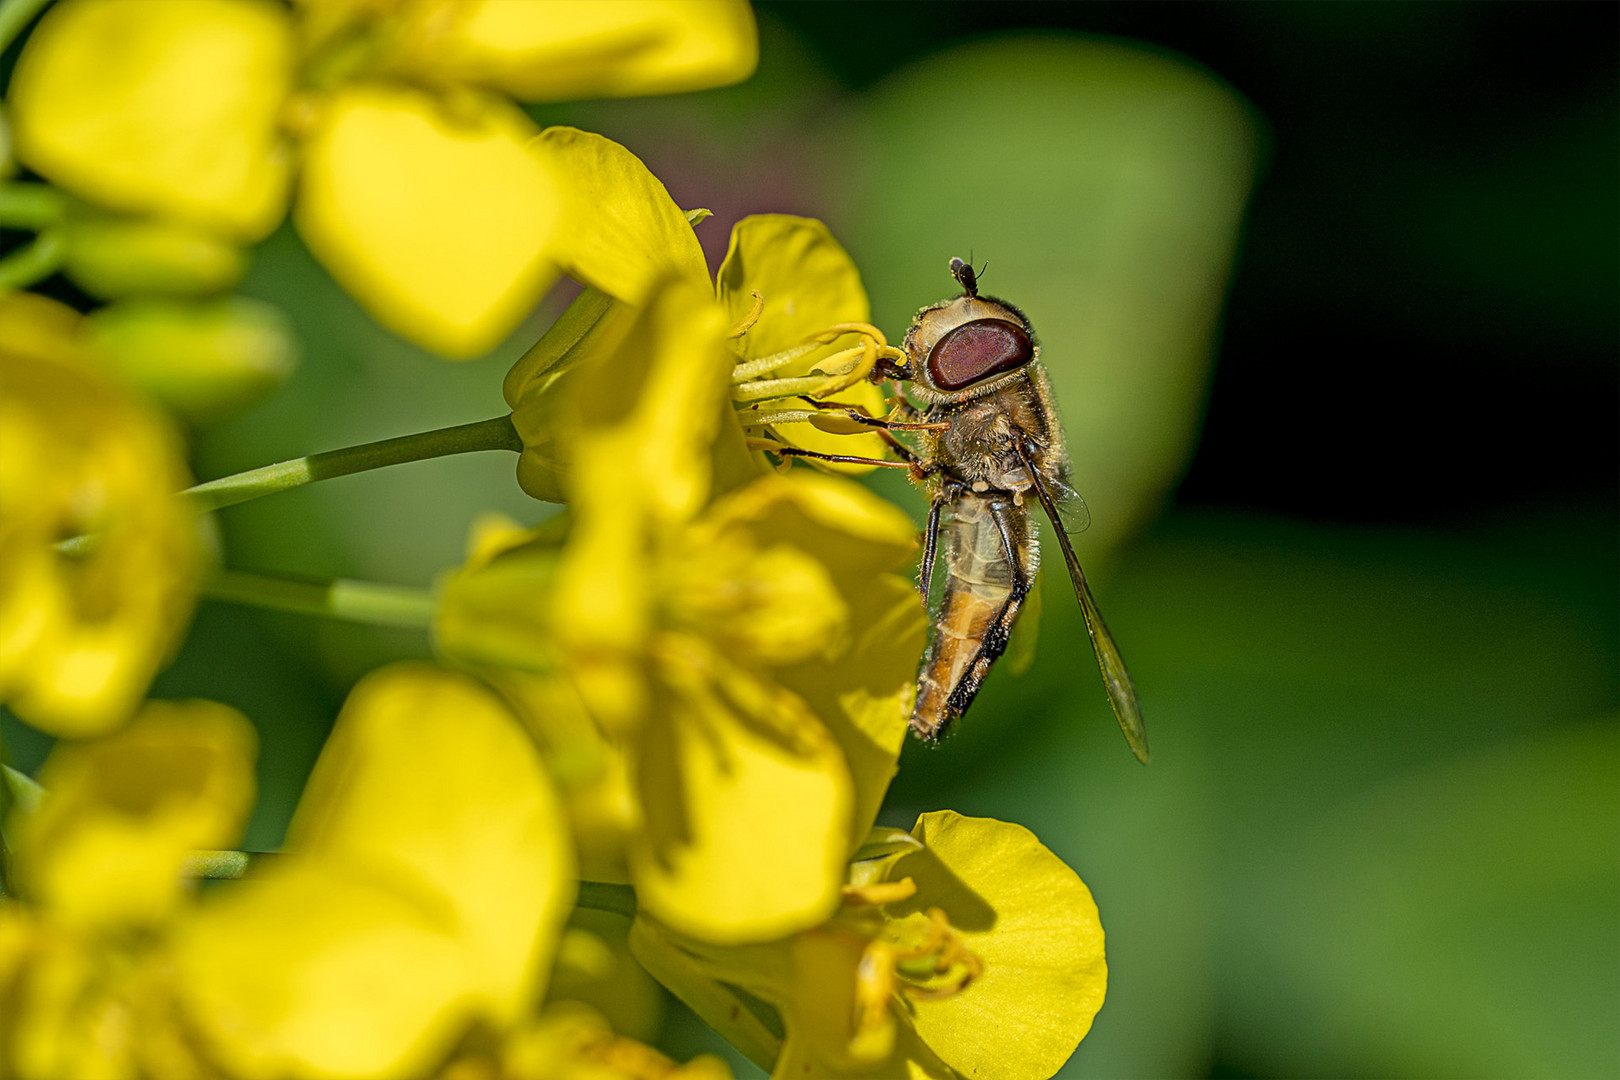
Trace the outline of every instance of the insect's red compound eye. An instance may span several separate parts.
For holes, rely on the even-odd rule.
[[[949,391],[957,390],[992,376],[1001,374],[1027,363],[1033,356],[1033,344],[1027,332],[1017,324],[999,319],[979,319],[956,327],[941,337],[930,352],[926,362],[929,377],[938,389]]]

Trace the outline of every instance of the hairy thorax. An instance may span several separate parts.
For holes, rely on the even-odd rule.
[[[1024,438],[1032,449],[1034,466],[1050,479],[1060,479],[1064,463],[1062,447],[1051,411],[1050,396],[1043,373],[1037,369],[987,395],[960,402],[936,404],[927,410],[927,419],[949,421],[950,430],[928,436],[925,456],[941,465],[945,485],[960,485],[974,491],[1026,492],[1033,484],[1016,448]]]

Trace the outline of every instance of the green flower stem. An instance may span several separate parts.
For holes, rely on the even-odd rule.
[[[637,901],[633,888],[629,885],[580,880],[578,884],[576,907],[594,910],[612,912],[633,919],[638,911]]]
[[[0,185],[0,225],[31,231],[38,231],[60,223],[66,214],[67,200],[63,193],[47,185],[39,183],[18,182]]]
[[[4,50],[50,0],[0,0],[0,51]]]
[[[203,510],[215,510],[318,481],[398,464],[475,451],[502,450],[521,452],[524,447],[508,415],[477,422],[413,434],[311,455],[243,472],[195,486],[186,491]]]
[[[219,570],[204,583],[201,593],[208,598],[271,609],[375,625],[420,629],[430,627],[435,608],[433,595],[425,589],[342,579],[320,581],[233,570]]]
[[[0,260],[0,291],[25,288],[54,274],[61,266],[65,249],[65,245],[59,230],[49,229],[40,234],[32,241],[14,250]]]

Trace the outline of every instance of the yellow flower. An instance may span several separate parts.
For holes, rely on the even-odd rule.
[[[23,900],[0,900],[0,980],[6,999],[0,1036],[0,1074],[40,1080],[74,1080],[94,1076],[188,1076],[199,1071],[175,1003],[162,934],[187,909],[184,867],[197,848],[219,848],[234,842],[252,799],[252,728],[235,710],[210,702],[148,703],[137,718],[114,735],[83,743],[60,742],[40,772],[46,794],[31,815],[14,810],[8,832],[16,837],[15,885]]]
[[[199,568],[194,516],[174,494],[190,484],[174,437],[161,418],[119,391],[82,360],[77,316],[53,302],[26,293],[0,299],[0,697],[28,722],[58,735],[81,736],[107,730],[128,718],[189,621]],[[57,542],[89,534],[96,538],[89,546],[69,553],[58,548]]]
[[[632,949],[651,971],[723,1031],[734,1025],[736,998],[725,986],[738,987],[776,1007],[787,1034],[779,1041],[765,1029],[743,1025],[741,1040],[780,1078],[808,1076],[869,1078],[991,1076],[1015,1080],[1042,1080],[1061,1068],[1090,1027],[1107,990],[1103,932],[1089,891],[1074,873],[1020,826],[943,811],[921,816],[908,843],[883,843],[876,854],[853,863],[842,909],[822,926],[767,945],[724,948],[693,941],[641,915],[631,933]]]
[[[175,955],[180,995],[211,1054],[237,1076],[362,1076],[421,1074],[442,1058],[472,1020],[511,1025],[538,999],[573,888],[572,856],[558,806],[532,746],[501,702],[462,677],[421,665],[401,665],[371,674],[355,688],[316,766],[289,832],[285,855],[254,879],[217,890],[180,931]]]
[[[441,1080],[484,1080],[498,1076],[502,1080],[730,1080],[732,1073],[718,1059],[704,1055],[680,1067],[659,1052],[635,1040],[614,1033],[597,1012],[575,1001],[546,1007],[544,1012],[508,1034],[492,1052],[465,1052],[438,1074]]]
[[[157,4],[129,4],[119,0],[74,0],[54,5],[24,47],[8,92],[18,158],[66,189],[114,209],[193,222],[243,240],[257,240],[275,227],[284,209],[291,158],[276,125],[292,85],[294,57],[291,27],[278,7],[255,0],[172,0]]]
[[[625,836],[624,864],[643,905],[671,924],[710,940],[762,940],[817,923],[836,905],[843,861],[868,826],[893,769],[923,631],[922,612],[895,571],[915,547],[912,525],[901,512],[858,488],[819,475],[761,476],[745,452],[726,389],[733,356],[726,347],[726,319],[703,285],[679,275],[666,280],[596,356],[543,395],[571,462],[561,478],[570,507],[566,539],[507,537],[491,544],[445,587],[438,628],[439,647],[531,703],[529,720],[552,751],[564,748],[595,808],[620,814],[598,834]],[[537,676],[562,682],[563,687],[533,690]]]
[[[871,309],[856,266],[823,223],[814,219],[778,214],[746,216],[733,227],[728,252],[716,278],[717,293],[734,325],[753,317],[753,324],[738,340],[740,362],[747,363],[794,348],[830,326],[869,323]],[[789,444],[822,453],[884,459],[888,451],[880,436],[871,432],[821,430],[812,423],[776,424],[775,431]],[[872,382],[862,381],[824,399],[880,418],[886,411],[883,395]],[[807,375],[836,350],[830,343],[771,370],[774,379]],[[843,472],[869,471],[870,466],[832,465]],[[755,293],[762,297],[763,305],[755,316]],[[752,419],[745,408],[743,422]]]
[[[60,743],[41,772],[46,792],[37,809],[13,812],[17,898],[0,899],[0,1074],[46,1080],[107,1076],[367,1077],[382,1075],[469,1075],[468,1048],[495,1045],[508,1076],[523,1077],[649,1077],[639,1064],[673,1065],[637,1042],[611,1034],[598,1016],[578,1004],[540,1005],[574,884],[572,857],[559,808],[532,744],[500,701],[465,678],[418,663],[376,671],[356,686],[309,781],[286,848],[261,871],[197,896],[188,881],[202,849],[230,845],[252,800],[252,728],[233,710],[209,702],[151,703],[120,733],[86,743]],[[700,1061],[673,1075],[713,1078],[717,1065]]]
[[[262,0],[173,0],[133,6],[118,0],[65,0],[49,11],[24,48],[10,94],[19,158],[64,188],[114,209],[185,220],[251,242],[271,230],[285,211],[292,159],[302,153],[296,221],[310,248],[384,326],[451,357],[480,356],[511,330],[568,261],[569,176],[544,145],[529,145],[538,130],[511,101],[680,91],[738,81],[752,72],[758,53],[752,16],[742,0],[601,3],[417,0],[388,5],[360,2],[303,3],[293,14]]]

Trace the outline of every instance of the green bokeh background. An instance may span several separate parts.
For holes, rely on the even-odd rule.
[[[960,732],[940,749],[908,748],[882,820],[908,827],[920,811],[946,807],[1027,824],[1094,889],[1109,936],[1109,1000],[1063,1076],[1612,1076],[1620,1074],[1620,596],[1616,567],[1616,19],[1610,6],[762,4],[763,66],[746,86],[679,98],[549,106],[535,116],[604,132],[639,152],[684,206],[717,211],[699,230],[715,263],[732,220],[770,209],[825,217],[862,266],[878,323],[897,338],[915,308],[949,293],[948,256],[989,261],[983,288],[1023,306],[1039,331],[1094,524],[1080,550],[1140,689],[1156,758],[1137,767],[1113,727],[1066,583],[1048,579],[1038,657],[1026,676],[995,672]],[[316,450],[499,414],[503,371],[564,302],[555,296],[492,358],[460,365],[437,361],[370,324],[284,228],[258,248],[243,292],[284,307],[305,347],[298,375],[259,409],[193,432],[195,469],[204,478]],[[407,466],[308,488],[218,514],[230,565],[425,585],[458,559],[470,521],[489,509],[534,522],[550,512],[517,491],[510,456],[490,453]],[[422,637],[204,603],[184,650],[155,692],[226,700],[260,725],[262,794],[246,845],[274,847],[346,689],[376,663],[428,652]],[[706,1028],[672,1005],[662,1039],[676,1053],[717,1046]],[[31,767],[46,744],[6,718],[9,750]],[[871,482],[921,516],[904,480]]]

